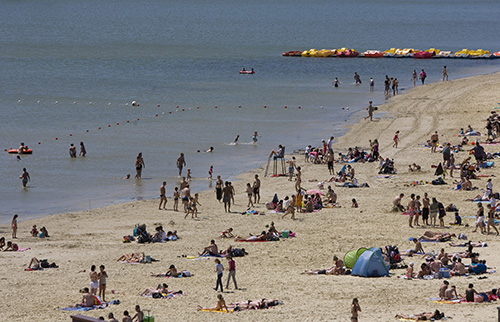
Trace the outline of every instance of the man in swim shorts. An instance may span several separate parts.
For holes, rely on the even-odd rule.
[[[438,131],[436,130],[431,136],[431,153],[435,153],[436,152],[437,144],[438,146],[439,138]]]
[[[185,158],[183,153],[180,153],[179,159],[178,157],[176,164],[177,162],[177,167],[179,170],[179,176],[183,175],[182,174],[183,165],[184,166],[186,166]]]
[[[254,183],[253,182],[253,187],[254,203],[259,203],[260,201],[260,187],[261,183],[258,175],[256,173]]]
[[[166,210],[166,205],[167,201],[165,187],[166,187],[166,183],[165,180],[160,188],[160,199],[159,210],[161,210],[161,207],[163,203],[163,209]]]

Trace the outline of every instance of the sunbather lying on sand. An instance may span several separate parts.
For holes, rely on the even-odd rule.
[[[250,236],[246,238],[245,238],[238,236],[235,239],[235,241],[263,241],[268,240],[269,233],[267,233],[264,231],[262,231],[262,233],[258,235],[254,235],[250,234]]]
[[[451,238],[457,236],[454,234],[428,231],[426,231],[423,236],[420,237],[419,240],[432,241],[445,242],[450,240]]]
[[[168,271],[164,273],[160,273],[156,274],[151,272],[150,275],[156,277],[190,277],[194,274],[192,274],[188,271],[181,271],[183,270],[178,271],[175,266],[176,265],[171,265],[168,270]]]
[[[163,297],[167,296],[169,294],[183,294],[183,290],[175,291],[169,291],[168,289],[168,285],[164,283],[162,284],[164,285],[158,285],[157,288],[151,287],[149,287],[139,294],[141,296]],[[157,294],[159,295],[154,295]]]
[[[409,319],[417,321],[422,321],[434,319],[435,320],[440,320],[445,316],[444,313],[443,313],[438,310],[437,309],[434,313],[428,312],[421,313],[415,314],[397,314],[395,317],[399,319]]]
[[[139,263],[143,262],[146,256],[145,256],[144,252],[140,253],[136,252],[137,253],[125,254],[124,254],[117,259],[117,261],[125,261],[131,263]]]
[[[466,247],[470,245],[473,247],[486,247],[488,243],[480,241],[474,242],[470,241],[468,242],[453,242],[449,243],[450,246],[457,247]]]

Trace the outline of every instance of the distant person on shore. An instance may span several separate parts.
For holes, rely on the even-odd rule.
[[[295,169],[297,169],[296,179],[295,188],[297,192],[300,191],[301,187],[301,167],[299,166]]]
[[[178,206],[180,194],[179,196],[179,188],[177,187],[174,188],[173,199],[174,203],[173,208],[174,211],[178,211]]]
[[[189,167],[187,170],[186,179],[189,181],[193,180],[192,179],[191,173],[191,169]]]
[[[394,78],[393,83],[393,96],[400,94],[399,93],[399,82],[397,78]]]
[[[439,141],[439,137],[437,129],[431,136],[431,153],[436,153],[436,149],[438,145]]]
[[[135,166],[136,170],[136,174],[135,179],[141,179],[142,171],[143,166],[145,169],[145,164],[143,159],[142,157],[142,153],[139,153],[136,159]]]
[[[351,305],[351,322],[358,322],[358,312],[361,312],[361,309],[357,298],[354,298]]]
[[[181,197],[184,211],[187,212],[191,195],[190,194],[190,190],[189,185],[185,185],[187,186],[185,188],[181,190]]]
[[[166,184],[165,180],[160,188],[160,200],[159,209],[160,211],[163,203],[163,209],[166,210],[166,205],[167,201],[166,194],[166,186],[167,182]]]
[[[215,188],[216,198],[219,202],[219,204],[222,200],[222,191],[224,183],[219,174],[217,177],[217,179],[215,184]]]
[[[257,131],[255,131],[252,137],[253,143],[254,144],[256,144],[258,140],[258,137],[261,137],[259,136]]]
[[[290,160],[286,161],[289,165],[289,177],[288,181],[292,181],[293,176],[296,165],[296,158],[293,156]]]
[[[179,176],[183,175],[182,174],[182,170],[184,166],[186,166],[185,158],[183,153],[180,153],[180,155],[176,162],[177,166],[177,167],[179,170]]]
[[[412,74],[412,78],[414,87],[416,86],[416,84],[418,77],[416,70],[413,70]]]
[[[447,68],[445,65],[442,72],[443,78],[442,80],[445,81],[445,80],[448,81],[448,77]]]
[[[248,198],[248,202],[247,207],[249,208],[254,206],[252,199],[253,195],[253,191],[252,187],[250,183],[247,183],[246,190]]]
[[[223,272],[224,268],[219,259],[215,259],[216,267],[217,279],[216,286],[213,290],[217,291],[220,285],[220,292],[223,292],[223,286],[222,282]]]
[[[240,135],[238,134],[235,138],[233,142],[234,144],[238,144]]]
[[[425,69],[422,69],[419,76],[420,76],[420,78],[423,86],[425,84],[425,80],[427,76],[424,70]]]
[[[89,272],[90,280],[90,290],[92,295],[96,295],[98,290],[99,284],[98,282],[99,278],[98,274],[96,271],[96,266],[94,265],[91,266],[91,271]]]
[[[30,176],[26,169],[27,168],[23,168],[23,172],[22,173],[19,177],[22,181],[23,188],[24,187],[26,187],[28,182],[30,181]]]
[[[225,257],[227,258],[229,267],[229,271],[227,279],[226,288],[227,289],[229,289],[230,278],[231,279],[233,280],[235,289],[238,289],[236,280],[235,275],[235,263],[234,259],[230,256]]]
[[[76,158],[77,156],[77,150],[75,146],[73,145],[75,144],[70,144],[69,153],[70,157],[72,158]]]
[[[385,76],[384,85],[384,93],[385,95],[389,95],[390,91],[391,81],[388,76],[388,75]]]
[[[369,101],[369,106],[367,108],[368,112],[368,116],[365,117],[365,119],[368,119],[369,118],[371,122],[373,120],[373,116],[374,108],[372,104],[372,101]]]
[[[360,77],[356,71],[354,74],[354,76],[355,84],[357,85],[362,83],[361,79],[360,78]]]
[[[85,146],[83,142],[80,142],[80,151],[79,155],[82,157],[85,157],[86,155],[86,150]]]
[[[108,275],[107,272],[103,269],[105,269],[105,266],[104,265],[100,265],[100,272],[98,273],[99,283],[99,296],[103,302],[105,302],[106,282],[107,277],[108,279]]]
[[[371,78],[370,77],[369,84],[370,91],[373,91],[374,89],[374,80],[375,79]]]
[[[327,153],[325,158],[327,163],[327,165],[329,172],[330,175],[334,175],[335,174],[334,169],[334,154],[332,150],[330,148]]]
[[[225,213],[226,212],[231,212],[231,208],[230,210],[231,205],[231,201],[232,189],[230,184],[226,180],[224,188],[222,190],[223,197],[222,200],[224,204]]]
[[[253,182],[253,187],[254,203],[260,203],[260,190],[261,182],[258,175],[256,173],[254,183]]]
[[[397,131],[396,131],[394,136],[393,139],[393,148],[397,148],[398,147],[399,139],[399,132],[400,134],[399,130]]]
[[[13,239],[17,238],[17,232],[18,226],[17,222],[18,214],[15,214],[13,217],[11,224],[12,230],[12,237]]]
[[[338,88],[340,83],[340,82],[336,76],[334,80],[332,83],[333,87]]]

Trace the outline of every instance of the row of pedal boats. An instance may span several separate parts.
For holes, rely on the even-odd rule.
[[[421,59],[444,58],[480,59],[491,59],[500,58],[500,51],[492,53],[490,51],[481,49],[473,50],[465,49],[455,52],[431,48],[425,50],[421,50],[410,48],[406,48],[402,49],[398,48],[392,48],[385,51],[373,50],[367,50],[361,53],[355,50],[344,47],[339,49],[323,49],[319,50],[313,49],[302,51],[293,51],[283,52],[281,56],[308,57],[354,57],[377,58],[410,58]]]

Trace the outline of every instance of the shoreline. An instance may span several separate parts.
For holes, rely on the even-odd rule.
[[[295,221],[273,214],[246,216],[237,213],[246,209],[246,195],[243,187],[257,172],[262,180],[262,199],[256,210],[264,211],[264,205],[276,192],[280,199],[294,192],[294,183],[284,178],[263,177],[264,166],[243,172],[234,183],[236,191],[234,213],[225,213],[209,189],[200,193],[199,220],[184,219],[182,213],[157,210],[158,200],[143,200],[80,212],[53,215],[19,223],[19,245],[33,249],[22,253],[1,253],[0,264],[11,273],[10,279],[0,279],[0,288],[5,291],[5,298],[0,307],[5,312],[12,312],[8,308],[23,299],[28,292],[47,295],[26,304],[5,317],[14,321],[36,316],[48,320],[68,320],[71,313],[57,310],[75,303],[82,297],[77,290],[88,285],[88,273],[78,273],[94,264],[105,264],[109,275],[109,290],[117,290],[116,294],[107,293],[107,299],[120,299],[122,304],[98,311],[88,311],[85,315],[97,317],[112,312],[117,316],[126,309],[132,311],[135,304],[151,309],[157,319],[223,319],[218,316],[196,311],[196,305],[209,306],[215,303],[216,293],[211,291],[215,280],[213,260],[192,261],[179,256],[196,254],[223,230],[232,227],[237,235],[245,236],[262,231],[273,220],[278,230],[287,229],[297,233],[297,237],[273,243],[236,243],[232,240],[216,239],[221,250],[228,246],[245,247],[249,255],[236,259],[238,269],[237,280],[241,290],[223,293],[227,303],[248,299],[275,298],[282,300],[285,305],[263,311],[234,313],[231,319],[238,320],[258,319],[263,321],[305,319],[324,320],[348,315],[352,298],[358,296],[362,310],[359,318],[374,321],[394,320],[394,314],[440,310],[458,320],[469,320],[472,316],[490,320],[497,316],[493,304],[444,306],[432,303],[428,298],[435,297],[443,280],[401,280],[396,277],[372,279],[349,276],[312,276],[300,274],[303,270],[330,267],[333,255],[343,256],[347,251],[361,247],[396,245],[402,250],[412,247],[409,237],[419,237],[425,230],[444,231],[437,228],[408,228],[408,218],[390,211],[392,199],[401,192],[405,193],[405,206],[410,194],[427,192],[445,204],[456,203],[462,216],[474,215],[475,205],[464,200],[477,192],[454,191],[451,184],[443,186],[408,186],[411,181],[434,179],[432,165],[442,159],[441,154],[433,154],[420,146],[434,130],[438,130],[443,140],[458,143],[457,130],[470,124],[475,128],[481,127],[497,97],[500,87],[500,72],[417,87],[380,105],[373,122],[362,119],[348,126],[344,135],[335,139],[334,151],[344,150],[351,146],[368,146],[368,139],[380,139],[381,156],[394,158],[399,172],[393,178],[377,179],[375,163],[353,163],[360,183],[367,182],[371,188],[335,188],[342,208],[328,208],[312,214],[297,213]],[[177,230],[182,239],[164,244],[122,244],[121,236],[131,234],[135,224],[145,222],[150,233],[157,222],[169,230]],[[472,233],[472,227],[451,227],[447,225],[446,232],[466,233],[470,240],[485,240],[490,247],[477,249],[492,268],[500,265],[495,249],[500,245],[500,238]],[[174,290],[182,289],[187,295],[165,302],[137,296],[144,288],[165,282]],[[307,189],[316,188],[316,184],[329,176],[325,165],[306,164],[300,156],[297,162],[303,169],[303,186]],[[498,274],[489,274],[486,281],[456,277],[449,280],[462,293],[470,281],[481,291],[500,283]],[[161,261],[142,265],[124,265],[115,261],[123,252],[142,251]],[[183,279],[159,279],[150,277],[149,272],[165,271],[171,263],[194,273],[194,277]],[[23,272],[31,257],[47,258],[57,263],[60,268],[36,272]],[[35,239],[27,236],[33,223],[47,227],[52,237],[48,239]],[[446,244],[425,243],[425,250],[444,248],[450,253],[454,250]],[[401,147],[392,149],[392,135],[397,130],[401,131]],[[414,161],[422,166],[422,173],[409,173],[406,167]],[[1,225],[0,235],[10,237],[10,226]],[[392,302],[391,309],[380,310],[380,302]],[[361,208],[350,208],[351,198],[358,199]],[[468,155],[466,151],[457,154],[457,164]],[[423,258],[406,258],[419,266]],[[483,188],[486,180],[477,180],[474,185]],[[496,174],[496,168],[482,170],[486,174]],[[474,219],[466,218],[463,222],[473,225]],[[405,270],[394,270],[395,275],[401,275]],[[486,146],[487,151],[493,151],[496,146]],[[500,181],[493,177],[494,186],[498,186]],[[166,205],[170,209],[173,203],[170,199]],[[450,213],[445,223],[453,219]]]

